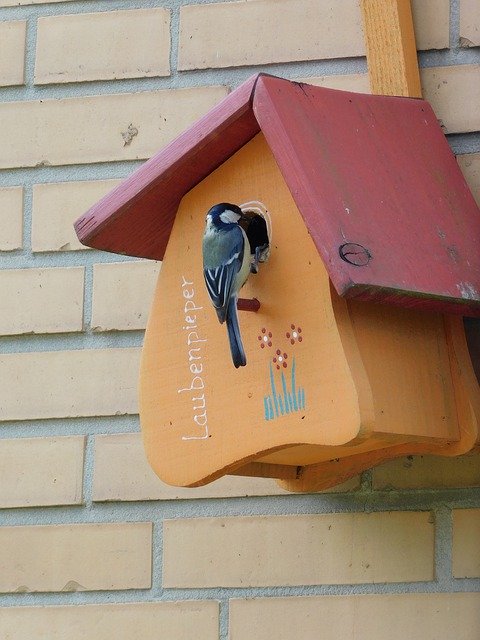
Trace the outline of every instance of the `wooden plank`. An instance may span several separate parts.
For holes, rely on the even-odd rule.
[[[228,475],[235,475],[251,477],[286,479],[294,480],[297,478],[300,468],[296,466],[273,464],[269,464],[258,462],[253,462],[231,471]]]
[[[370,85],[373,94],[377,94],[401,96],[418,97],[422,95],[417,59],[414,29],[411,9],[410,0],[361,0],[361,6],[364,29]]]
[[[462,318],[451,315],[445,315],[444,320],[450,360],[451,373],[455,391],[457,412],[460,428],[460,439],[458,443],[452,443],[443,449],[441,455],[457,456],[467,452],[476,446],[480,445],[480,391],[479,382],[476,375],[473,361],[469,354],[467,341]]]
[[[480,212],[464,179],[432,109],[426,102],[414,99],[356,94],[288,82],[268,76],[258,78],[252,105],[262,130],[320,254],[338,293],[348,298],[480,316]]]

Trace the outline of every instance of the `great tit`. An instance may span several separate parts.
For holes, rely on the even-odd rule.
[[[213,206],[206,215],[206,224],[203,240],[203,269],[206,286],[209,296],[218,316],[220,323],[226,322],[230,347],[233,363],[236,368],[246,365],[246,358],[241,338],[237,313],[237,301],[239,291],[249,276],[251,264],[251,253],[249,241],[245,232],[239,224],[245,217],[240,208],[236,205],[228,203],[220,203]]]

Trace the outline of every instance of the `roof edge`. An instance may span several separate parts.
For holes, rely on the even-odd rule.
[[[257,134],[260,130],[252,106],[256,84],[260,77],[269,74],[256,74],[229,94],[206,114],[168,144],[93,206],[73,224],[80,242],[90,247],[110,252],[154,259],[162,259],[181,198],[191,189]]]

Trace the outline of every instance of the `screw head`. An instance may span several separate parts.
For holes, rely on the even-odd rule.
[[[372,256],[368,249],[357,243],[344,243],[339,248],[339,254],[342,260],[355,266],[366,266],[372,258]]]

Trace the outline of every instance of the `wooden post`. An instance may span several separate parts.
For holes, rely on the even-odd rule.
[[[421,97],[421,90],[414,31],[410,0],[360,0],[364,26],[364,33],[371,90],[373,94],[392,95],[410,97]]]

